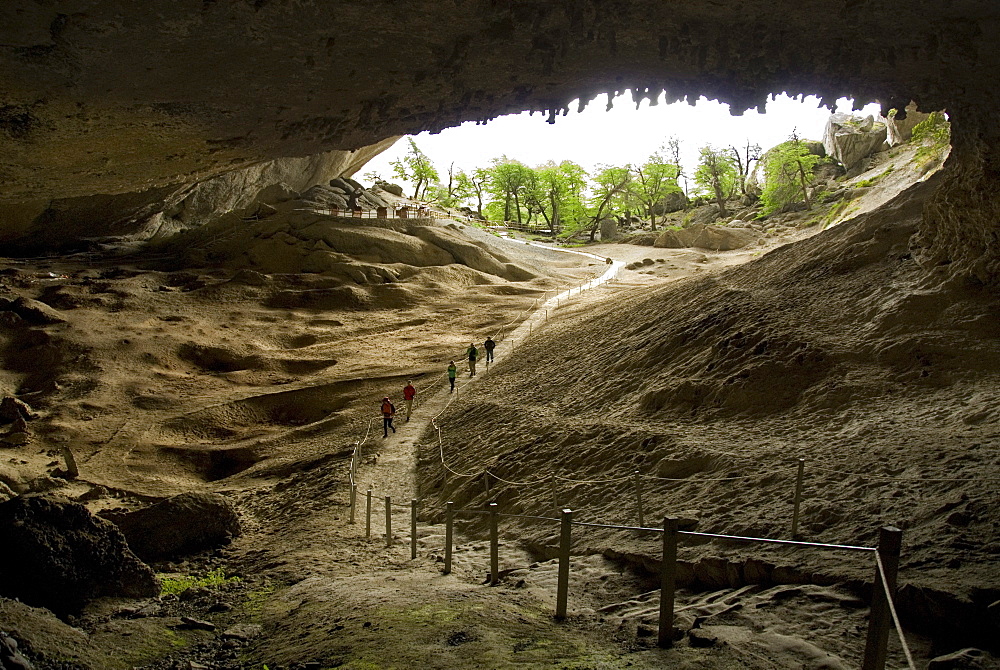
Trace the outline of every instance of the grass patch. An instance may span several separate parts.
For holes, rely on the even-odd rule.
[[[887,176],[893,172],[895,165],[890,165],[885,171],[868,179],[857,182],[853,185],[853,188],[861,188],[874,186]]]
[[[222,585],[242,581],[238,576],[226,577],[223,568],[217,568],[200,577],[191,575],[176,577],[169,577],[161,576],[161,595],[179,594],[192,587],[217,587]]]

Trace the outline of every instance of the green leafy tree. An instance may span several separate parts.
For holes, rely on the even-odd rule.
[[[695,181],[700,187],[714,198],[719,210],[719,215],[723,217],[728,216],[726,202],[735,192],[738,173],[731,156],[727,150],[713,148],[710,144],[700,148],[700,158],[695,174]]]
[[[769,214],[793,202],[804,201],[807,208],[811,208],[812,204],[808,189],[814,180],[813,169],[821,158],[809,152],[807,144],[798,138],[794,131],[789,140],[769,150],[763,158],[764,176],[764,184],[761,195],[764,214]]]
[[[477,214],[481,219],[483,216],[484,195],[486,194],[486,186],[489,176],[488,170],[481,168],[475,168],[470,174],[460,170],[455,176],[456,188],[456,193],[459,200],[463,202],[468,202],[475,201]]]
[[[551,161],[536,168],[541,205],[540,214],[554,234],[561,232],[565,221],[569,221],[571,226],[585,216],[584,195],[587,179],[587,173],[582,167],[571,161],[564,161],[558,164]]]
[[[632,195],[629,190],[633,177],[633,170],[631,165],[620,166],[611,166],[603,165],[598,167],[598,172],[592,177],[591,192],[591,216],[589,238],[591,242],[595,241],[597,231],[602,220],[616,211],[625,210],[632,202]]]
[[[418,199],[424,191],[439,180],[439,176],[430,159],[417,146],[413,138],[408,138],[409,150],[401,159],[391,162],[395,175],[400,179],[415,185],[413,198]]]
[[[503,203],[503,221],[511,221],[513,215],[519,224],[523,222],[521,207],[525,187],[531,178],[532,169],[517,161],[503,156],[493,160],[493,164],[489,169],[489,177],[487,181],[487,190],[493,196],[495,200]]]
[[[677,183],[677,178],[680,173],[679,167],[668,158],[668,146],[661,146],[659,150],[650,155],[645,163],[635,169],[635,179],[632,183],[632,190],[636,199],[650,220],[651,229],[656,231],[656,206],[668,195],[681,190]]]

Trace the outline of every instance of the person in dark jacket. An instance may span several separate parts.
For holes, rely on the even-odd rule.
[[[486,352],[486,362],[488,363],[494,361],[494,350],[497,344],[488,336],[485,341],[483,345]]]
[[[476,364],[478,356],[478,350],[473,342],[471,344],[467,351],[468,362],[470,371],[470,377],[475,376],[476,372]]]
[[[396,411],[394,405],[390,402],[389,397],[384,397],[381,406],[383,417],[384,438],[387,438],[389,428],[394,433],[397,431],[393,425],[393,417]]]

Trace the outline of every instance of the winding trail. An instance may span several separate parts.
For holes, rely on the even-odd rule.
[[[411,420],[407,422],[401,407],[397,408],[396,431],[385,438],[377,434],[382,427],[377,417],[372,419],[367,439],[363,441],[357,476],[357,532],[364,533],[365,493],[368,488],[373,489],[373,507],[383,510],[384,496],[391,496],[393,506],[408,507],[418,489],[416,477],[417,443],[432,425],[433,419],[440,415],[455,398],[472,390],[479,381],[489,376],[491,368],[501,363],[528,337],[548,320],[549,312],[584,292],[604,285],[614,279],[625,265],[623,261],[613,260],[609,263],[607,257],[580,251],[563,249],[535,242],[528,242],[533,246],[585,256],[607,263],[607,269],[603,274],[545,300],[515,328],[498,341],[493,364],[488,366],[481,360],[481,372],[472,378],[460,368],[455,394],[449,393],[446,377],[434,378],[419,386]],[[373,518],[373,527],[380,528],[381,519],[377,524]]]

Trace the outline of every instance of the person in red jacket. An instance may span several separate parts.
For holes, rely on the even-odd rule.
[[[412,381],[408,380],[406,385],[403,390],[403,395],[405,403],[406,415],[406,421],[408,422],[411,414],[413,401],[415,397],[416,391],[412,385]]]
[[[381,406],[381,410],[383,414],[383,418],[384,438],[387,438],[389,429],[392,429],[393,433],[397,431],[393,425],[393,417],[396,411],[394,406],[390,401],[388,397],[384,397]]]

